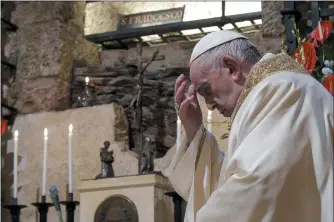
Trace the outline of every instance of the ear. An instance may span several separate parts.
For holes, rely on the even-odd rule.
[[[221,59],[222,65],[227,69],[229,73],[228,73],[231,77],[233,81],[238,81],[241,75],[241,67],[239,62],[232,57],[230,56],[223,56]]]

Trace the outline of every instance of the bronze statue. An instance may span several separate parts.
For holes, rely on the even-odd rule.
[[[135,78],[135,86],[133,92],[133,98],[129,106],[125,109],[126,113],[130,108],[133,120],[132,123],[132,127],[134,131],[134,145],[135,150],[141,151],[143,148],[143,140],[142,117],[142,105],[143,91],[144,77],[144,73],[148,67],[155,59],[159,53],[158,47],[149,61],[147,61],[146,65],[142,66],[143,61],[142,58],[142,46],[140,42],[137,46],[137,59],[138,64],[136,65],[129,66],[129,71]]]
[[[155,144],[153,140],[147,137],[145,139],[145,143],[144,148],[141,153],[140,160],[140,166],[139,173],[142,174],[152,173],[154,170],[154,161],[155,151],[154,146]]]
[[[113,161],[114,163],[113,151],[108,151],[109,146],[110,148],[110,143],[109,141],[105,141],[104,143],[104,147],[100,149],[101,170],[101,174],[99,174],[96,178],[96,179],[105,178],[109,178],[114,177],[114,173],[112,165]]]

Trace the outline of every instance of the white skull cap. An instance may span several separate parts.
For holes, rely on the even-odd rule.
[[[248,39],[248,38],[244,36],[237,32],[225,30],[222,30],[218,31],[212,32],[203,37],[195,46],[191,55],[190,61],[189,65],[190,64],[197,58],[204,53],[213,48],[220,45],[231,41],[239,38]]]

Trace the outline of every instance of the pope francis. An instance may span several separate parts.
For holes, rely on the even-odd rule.
[[[217,31],[209,34],[202,38],[194,48],[190,61],[190,87],[186,91],[186,80],[182,74],[175,82],[175,101],[178,113],[184,127],[186,134],[168,167],[162,173],[169,178],[177,193],[187,201],[185,222],[333,222],[333,128],[333,98],[328,91],[287,54],[266,54],[262,57],[257,49],[246,37],[231,31]],[[218,146],[216,139],[203,127],[201,110],[197,99],[198,95],[203,97],[210,110],[216,109],[223,115],[231,118],[232,124],[228,140],[228,150],[225,155]]]

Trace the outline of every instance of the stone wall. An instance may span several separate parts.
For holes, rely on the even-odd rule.
[[[284,26],[282,23],[282,16],[280,12],[284,8],[283,1],[263,1],[261,2],[262,10],[262,23],[261,30],[263,37],[280,37],[284,31]]]
[[[177,77],[182,73],[188,76],[188,69],[189,59],[193,48],[196,42],[183,42],[179,43],[172,43],[163,46],[159,46],[159,55],[163,55],[165,60],[155,61],[148,66],[147,71],[144,75],[143,114],[143,126],[145,136],[149,136],[156,139],[157,143],[158,157],[162,157],[169,148],[175,144],[176,134],[176,115],[174,105],[174,84]],[[129,73],[126,67],[132,64],[137,64],[137,59],[136,48],[131,48],[127,50],[105,50],[101,52],[101,65],[79,67],[75,68],[73,79],[75,84],[83,84],[85,76],[89,76],[92,84],[95,85],[95,104],[107,104],[113,102],[120,104],[125,108],[128,107],[133,97],[133,89],[135,82],[134,76]],[[259,33],[246,34],[258,47],[262,54],[269,52],[280,52],[281,48],[281,42],[275,37],[271,37],[263,38],[260,31]],[[144,60],[148,60],[152,55],[157,47],[143,47],[143,56]],[[72,103],[73,107],[77,107],[77,97],[83,90],[79,88],[73,91],[72,96]],[[133,125],[131,113],[129,110],[127,113],[131,130]]]
[[[14,30],[12,31],[7,30],[5,25],[1,24],[1,60],[4,60],[14,65],[16,64],[16,46],[15,42],[17,34]],[[10,90],[10,86],[12,85],[15,80],[15,76],[16,70],[9,67],[1,64],[1,94],[3,99],[2,102],[7,103],[6,99],[8,98],[8,94]],[[5,2],[1,1],[1,18],[7,21],[11,21],[11,14],[15,8],[15,2]]]
[[[143,90],[142,111],[142,126],[144,131],[144,135],[149,137],[156,141],[156,149],[158,158],[164,155],[166,151],[174,145],[176,140],[176,115],[174,105],[174,83],[177,77],[182,73],[187,74],[187,69],[183,67],[167,69],[162,71],[156,71],[145,74]],[[95,67],[90,70],[89,67],[75,69],[75,83],[83,80],[85,76],[90,76],[90,81],[94,86],[96,92],[95,97],[95,104],[103,104],[116,103],[121,105],[126,109],[130,104],[133,97],[132,91],[135,86],[134,77],[125,68],[121,69],[106,67],[103,70]],[[135,148],[133,143],[134,133],[134,123],[132,115],[132,110],[128,108],[126,115],[130,123],[130,147]],[[76,107],[77,98],[83,90],[81,89],[73,91],[72,98],[74,102],[72,107]],[[98,77],[99,74],[104,77]]]
[[[18,26],[17,34],[11,38],[5,47],[5,51],[11,52],[16,55],[17,73],[16,72],[17,80],[10,88],[8,98],[8,103],[17,108],[23,113],[29,113],[42,111],[63,110],[69,107],[69,81],[71,77],[72,64],[76,61],[81,61],[81,63],[92,64],[99,63],[99,49],[93,44],[85,40],[83,35],[85,11],[85,2],[16,2],[16,7],[11,16],[11,22]]]
[[[36,208],[29,203],[36,202],[37,187],[41,193],[42,177],[43,135],[43,129],[48,127],[49,135],[47,162],[47,185],[54,184],[58,186],[61,200],[65,199],[65,184],[68,183],[68,125],[72,123],[74,127],[73,134],[73,186],[75,199],[79,201],[79,194],[77,191],[81,180],[94,179],[100,172],[100,160],[99,153],[104,141],[109,140],[111,143],[110,149],[114,151],[114,155],[115,161],[113,165],[115,176],[134,175],[138,174],[138,163],[136,158],[132,152],[123,152],[127,142],[127,138],[121,136],[119,130],[119,120],[125,119],[118,105],[113,104],[91,107],[74,109],[58,112],[43,112],[18,116],[13,128],[19,131],[19,145],[18,150],[19,154],[18,179],[18,184],[19,188],[18,195],[19,203],[28,205],[28,208],[22,209],[21,220],[25,222],[32,222],[36,221]],[[8,147],[4,157],[4,168],[2,168],[2,188],[3,204],[10,204],[11,188],[13,178],[12,174],[13,144],[12,140],[8,142]],[[49,214],[48,221],[53,222],[57,222],[54,208],[51,208]],[[8,211],[2,208],[2,221],[9,221],[8,216]],[[79,221],[80,207],[76,213],[76,221]],[[63,207],[62,211],[65,219],[66,210]],[[51,201],[48,196],[46,201]],[[127,128],[125,124],[122,128]]]

